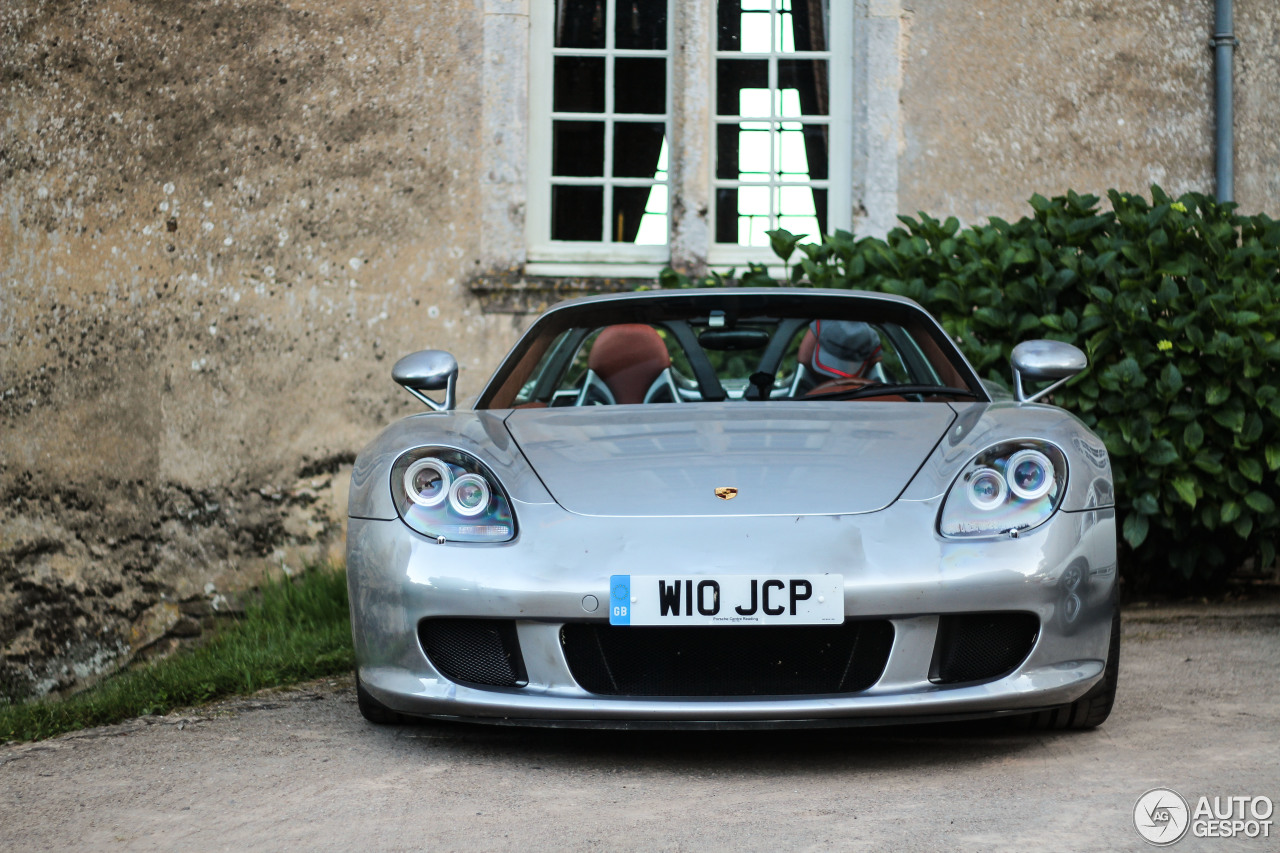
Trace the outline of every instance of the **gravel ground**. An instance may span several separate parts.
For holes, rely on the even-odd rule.
[[[1199,796],[1280,796],[1280,602],[1196,608],[1141,608],[1126,612],[1119,699],[1110,721],[1091,733],[1028,733],[989,723],[796,732],[634,733],[531,730],[429,723],[404,727],[371,727],[358,716],[351,680],[326,681],[163,717],[146,718],[40,743],[0,747],[0,850],[113,850],[521,850],[555,849],[762,850],[1150,850],[1131,820],[1136,798],[1152,787],[1171,787],[1195,806]],[[1280,831],[1265,839],[1184,838],[1174,850],[1280,851]]]

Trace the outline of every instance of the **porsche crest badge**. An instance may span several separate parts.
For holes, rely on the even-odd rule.
[[[738,493],[738,489],[735,487],[716,487],[714,491],[717,497],[723,500],[730,500],[736,497]]]

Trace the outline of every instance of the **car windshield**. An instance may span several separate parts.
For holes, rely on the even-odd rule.
[[[477,408],[520,408],[727,401],[846,400],[938,402],[961,399],[986,399],[975,377],[934,321],[918,306],[882,298],[787,294],[783,291],[728,295],[719,291],[584,302],[549,312],[534,325],[509,356],[478,402]]]

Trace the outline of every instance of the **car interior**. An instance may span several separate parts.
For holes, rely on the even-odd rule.
[[[852,399],[887,401],[933,401],[979,396],[973,389],[955,382],[955,370],[941,372],[906,328],[894,322],[767,316],[730,317],[714,309],[701,316],[602,325],[586,324],[566,327],[547,345],[510,403],[514,408],[527,408],[724,401]]]

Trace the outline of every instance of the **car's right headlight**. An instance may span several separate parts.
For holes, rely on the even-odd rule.
[[[1058,508],[1066,492],[1067,465],[1064,453],[1053,444],[1039,440],[1026,439],[1000,443],[981,452],[966,465],[946,495],[939,518],[939,532],[944,536],[956,538],[988,537],[1012,532],[1016,534],[1043,524]]]
[[[439,447],[421,447],[401,455],[391,467],[390,485],[393,499],[402,520],[414,530],[443,542],[505,542],[515,537],[516,527],[509,500],[494,475],[472,455],[455,449]]]

